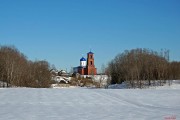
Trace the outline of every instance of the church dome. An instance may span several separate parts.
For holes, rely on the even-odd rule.
[[[81,61],[85,61],[87,60],[83,57],[79,60]]]

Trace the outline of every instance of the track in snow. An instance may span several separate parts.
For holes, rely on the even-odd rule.
[[[0,89],[0,120],[62,120],[119,120],[123,119],[128,120],[163,120],[171,116],[175,116],[177,120],[180,119],[180,90],[114,90],[92,89],[35,89],[19,88],[14,89]]]

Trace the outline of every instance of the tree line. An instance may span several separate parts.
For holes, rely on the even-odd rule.
[[[162,50],[159,52],[147,49],[143,49],[137,48],[139,49],[126,50],[122,53],[117,55],[111,62],[109,62],[106,72],[111,76],[111,84],[121,83],[125,81],[126,81],[129,87],[134,88],[142,88],[147,86],[156,85],[162,85],[168,81],[170,85],[171,81],[169,80],[175,80],[180,79],[180,62],[175,61],[171,62],[169,60],[169,50]]]
[[[13,46],[0,46],[0,82],[2,83],[2,87],[6,87],[5,86],[9,87],[13,86],[18,87],[26,87],[43,88],[50,87],[51,77],[51,75],[49,71],[49,63],[46,61],[32,61],[27,59],[27,57],[16,48]]]

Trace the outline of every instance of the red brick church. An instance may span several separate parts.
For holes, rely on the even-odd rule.
[[[97,69],[95,68],[94,61],[94,53],[90,51],[91,52],[87,53],[87,61],[83,56],[80,60],[80,66],[74,68],[74,72],[77,73],[79,73],[81,75],[96,75],[97,73]]]

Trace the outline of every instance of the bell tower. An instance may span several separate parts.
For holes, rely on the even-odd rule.
[[[87,53],[87,68],[86,66],[87,70],[86,71],[87,75],[96,75],[97,73],[97,71],[95,67],[94,60],[94,53],[90,51],[91,52]]]
[[[95,67],[93,66],[95,66],[94,63],[94,53],[90,52],[87,54],[87,62],[88,62],[87,66]]]

